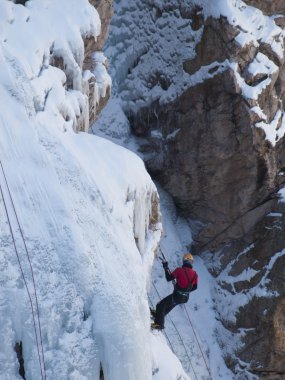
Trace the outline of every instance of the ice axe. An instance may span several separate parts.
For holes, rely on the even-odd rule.
[[[168,262],[164,254],[161,249],[160,250],[162,257],[160,255],[159,258],[160,259],[162,263]],[[164,268],[167,270],[170,275],[171,275],[172,272],[171,271],[168,267]],[[175,282],[176,283],[174,279],[172,282],[174,286]]]

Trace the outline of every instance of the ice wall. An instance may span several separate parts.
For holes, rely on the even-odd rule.
[[[30,0],[25,7],[6,0],[0,3],[0,109],[0,156],[32,265],[38,300],[42,339],[38,338],[38,349],[32,313],[32,307],[37,319],[35,292],[31,270],[2,171],[0,180],[3,196],[0,200],[0,272],[0,378],[4,380],[20,379],[18,362],[14,347],[16,342],[22,342],[25,373],[28,380],[50,379],[89,380],[99,379],[100,363],[108,380],[128,379],[144,380],[152,378],[152,355],[149,343],[149,315],[146,291],[148,269],[161,234],[156,190],[140,159],[134,154],[103,139],[83,133],[75,134],[74,129],[82,116],[87,124],[88,100],[84,91],[84,81],[90,73],[81,73],[84,50],[83,36],[97,36],[100,31],[100,21],[97,13],[87,0]],[[11,235],[5,205],[7,209],[27,287],[24,284]],[[64,58],[65,71],[50,64],[53,54]],[[28,288],[31,295],[31,303],[27,293]],[[72,89],[67,85],[72,79]]]

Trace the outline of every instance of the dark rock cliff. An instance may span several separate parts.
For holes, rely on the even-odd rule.
[[[271,201],[272,212],[268,214],[240,239],[224,247],[217,253],[213,253],[212,259],[219,265],[211,266],[212,274],[217,278],[216,301],[218,315],[224,326],[234,336],[238,336],[241,344],[237,350],[226,358],[227,364],[233,368],[245,378],[247,370],[258,376],[258,379],[280,380],[284,378],[285,370],[284,362],[285,346],[284,328],[285,324],[284,313],[285,309],[284,296],[285,262],[284,247],[285,207],[284,202]],[[228,313],[233,307],[234,319],[228,318]],[[228,301],[228,310],[225,306],[224,301],[225,297]]]
[[[259,128],[253,127],[265,117],[257,114],[253,109],[256,105],[264,111],[268,124],[274,119],[278,110],[283,108],[283,86],[279,86],[283,79],[283,59],[278,59],[268,44],[261,43],[259,47],[249,44],[241,47],[234,39],[240,33],[223,17],[216,19],[209,17],[201,24],[202,36],[195,49],[196,55],[194,59],[183,61],[183,67],[185,72],[192,76],[207,65],[208,78],[187,89],[179,96],[169,102],[162,104],[157,99],[153,104],[128,113],[134,133],[146,139],[141,149],[146,153],[146,164],[153,174],[173,196],[177,205],[185,216],[202,223],[201,227],[195,237],[197,244],[214,248],[227,241],[242,237],[244,233],[260,219],[266,210],[262,213],[256,208],[271,198],[279,184],[277,176],[279,170],[284,164],[284,158],[282,153],[283,139],[274,148],[264,137],[264,132]],[[273,59],[277,67],[274,73],[254,77],[247,70],[249,65],[261,50]],[[252,87],[270,78],[268,83],[262,90],[257,99],[249,99],[242,94],[242,89],[237,80],[233,67],[229,67],[225,61],[236,62],[239,75]],[[161,138],[153,137],[151,132],[158,129],[161,133]],[[158,161],[150,152],[159,152],[161,156]]]

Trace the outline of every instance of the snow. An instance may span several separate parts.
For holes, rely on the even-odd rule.
[[[150,344],[151,344],[153,352],[153,380],[171,380],[176,379],[185,380],[189,380],[189,378],[182,368],[181,364],[178,360],[173,354],[168,346],[165,338],[161,332],[154,332],[151,338]],[[161,362],[165,362],[169,364],[165,367],[161,367],[160,364]]]
[[[203,14],[207,17],[211,16],[217,18],[223,16],[227,18],[231,24],[239,28],[240,32],[236,38],[236,41],[242,46],[252,43],[257,46],[261,43],[271,45],[271,47],[281,61],[284,56],[284,32],[281,28],[277,26],[273,19],[263,14],[260,10],[253,6],[249,6],[240,0],[231,1],[225,0],[219,0],[214,2],[210,2],[206,0],[194,0],[195,4],[203,8]]]
[[[110,35],[105,53],[111,59],[110,71],[114,84],[114,92],[120,91],[124,107],[135,110],[156,100],[163,102],[168,97],[188,83],[188,76],[183,69],[183,62],[188,59],[195,58],[195,46],[201,37],[202,31],[193,32],[191,28],[191,21],[180,17],[177,11],[163,11],[162,17],[156,17],[156,8],[160,7],[160,3],[142,5],[141,1],[135,1],[131,4],[126,0],[122,1],[114,1],[114,10],[115,16],[112,21]],[[153,86],[152,82],[158,72],[161,80]],[[165,8],[162,2],[161,9]]]
[[[98,91],[98,95],[97,93],[94,98],[98,101],[106,96],[107,89],[111,89],[112,85],[112,81],[111,78],[108,73],[107,69],[108,65],[107,63],[107,59],[103,53],[104,52],[96,52],[93,54],[93,58],[95,63],[95,68],[93,72],[96,79],[96,91]]]
[[[278,141],[284,136],[285,132],[285,121],[284,114],[282,111],[278,110],[275,115],[274,119],[270,123],[260,122],[255,124],[255,126],[264,130],[266,139],[271,142],[271,143],[274,147]]]
[[[236,79],[239,86],[241,90],[243,96],[247,99],[251,99],[257,101],[259,97],[266,88],[271,85],[271,78],[268,77],[259,83],[255,85],[252,86],[247,84],[244,78],[239,74],[238,69],[238,64],[233,62],[230,66],[235,74]]]
[[[105,107],[100,114],[95,124],[91,125],[91,132],[102,137],[106,137],[110,140],[120,145],[124,145],[129,138],[130,134],[130,128],[128,120],[124,112],[123,111],[120,99],[112,96]]]
[[[272,212],[267,215],[270,217],[282,217],[283,214],[281,213],[276,213]]]
[[[154,188],[139,159],[127,151],[97,137],[81,134],[75,135],[73,131],[55,135],[42,124],[39,138],[46,143],[47,152],[43,152],[33,138],[34,132],[25,128],[26,136],[14,141],[14,148],[21,144],[21,155],[7,152],[10,147],[2,139],[1,151],[5,153],[4,163],[20,220],[24,222],[24,230],[33,260],[40,299],[41,320],[48,378],[66,378],[72,367],[84,377],[94,379],[99,354],[105,370],[112,378],[149,378],[151,361],[149,350],[145,344],[149,333],[148,306],[145,295],[146,279],[143,271],[141,256],[136,246],[133,231],[135,225],[139,246],[143,247],[149,211],[149,194]],[[25,352],[25,366],[30,379],[39,379],[38,369],[33,367],[33,363],[37,363],[36,352],[29,353],[28,348],[35,347],[30,319],[31,315],[24,290],[19,289],[7,296],[5,283],[5,309],[12,308],[14,297],[24,300],[18,306],[16,316],[21,314],[21,325],[10,321],[11,312],[6,312],[0,333],[5,335],[3,350],[13,346],[13,341],[22,339]],[[4,267],[10,265],[14,269],[9,275],[9,288],[14,289],[23,282],[17,270],[6,222],[1,234],[7,245],[2,254],[10,258],[0,257]],[[9,380],[14,378],[17,369],[15,357],[13,365],[6,373]],[[147,233],[153,240],[152,251],[157,244],[160,235],[157,231]],[[131,318],[136,318],[137,323],[128,334]],[[134,199],[126,204],[127,194],[133,190]],[[141,210],[134,207],[137,196],[142,202]],[[7,326],[11,323],[11,341],[7,341]],[[125,359],[122,363],[115,354],[118,349]],[[85,322],[81,319],[84,312],[90,315]],[[129,362],[131,374],[123,368]],[[20,331],[16,337],[12,335],[13,329]],[[29,334],[27,338],[22,330],[23,326]],[[32,146],[32,155],[27,149]],[[118,347],[113,356],[114,346]]]
[[[88,99],[85,92],[86,81],[95,77],[98,81],[99,95],[104,97],[104,89],[111,84],[103,67],[105,62],[102,53],[94,56],[101,59],[94,73],[82,71],[83,59],[83,37],[99,35],[100,21],[97,13],[87,0],[27,1],[26,7],[7,1],[1,1],[0,62],[0,88],[1,104],[0,133],[0,155],[9,188],[5,184],[4,173],[0,171],[0,185],[4,195],[0,199],[0,236],[1,240],[0,257],[1,278],[0,283],[0,380],[19,380],[18,363],[14,347],[16,342],[22,342],[26,378],[30,380],[49,379],[99,380],[100,363],[107,379],[114,380],[129,379],[144,380],[151,379],[154,364],[161,372],[184,376],[184,370],[165,345],[163,349],[169,360],[169,364],[159,355],[163,342],[151,334],[147,293],[151,266],[161,233],[161,223],[152,219],[154,214],[159,215],[157,192],[139,157],[123,148],[96,136],[73,132],[81,121],[88,128]],[[11,236],[5,206],[6,205],[27,287],[24,284]],[[52,54],[63,57],[66,67],[66,74],[51,64]],[[35,290],[37,294],[41,329],[39,329]],[[23,241],[12,203],[12,198],[23,235]],[[32,309],[35,315],[35,325],[32,316]],[[30,268],[27,252],[32,262]],[[66,86],[67,82],[72,83],[72,87]]]
[[[279,197],[280,197],[280,201],[283,203],[285,203],[285,188],[281,189],[280,189],[278,193]]]
[[[256,106],[251,108],[251,112],[252,112],[258,115],[261,120],[264,119],[262,120],[267,120],[267,116],[264,113],[259,106]]]

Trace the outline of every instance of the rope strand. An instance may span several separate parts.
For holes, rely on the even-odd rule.
[[[188,353],[187,349],[183,340],[180,333],[179,332],[171,317],[168,314],[168,317],[170,320],[172,324],[176,331],[177,335],[178,335],[181,342],[184,348],[186,355],[188,358],[190,365],[191,368],[193,372],[196,379],[197,380],[198,380],[197,374],[196,373],[193,367],[191,359]],[[160,300],[161,300],[161,297],[153,281],[152,284]]]
[[[35,333],[37,348],[39,359],[40,368],[41,374],[42,379],[44,379],[42,371],[42,367],[40,353],[39,347],[38,336],[35,319],[35,317],[32,299],[27,283],[22,266],[20,260],[18,251],[16,245],[14,235],[12,229],[10,220],[6,204],[4,198],[4,196],[1,184],[0,183],[0,187],[1,197],[2,197],[6,215],[8,220],[9,228],[13,243],[18,262],[23,279],[28,295],[31,306],[33,321]]]
[[[164,330],[164,334],[168,342],[173,353],[175,354],[175,352],[170,340],[168,336]],[[151,304],[152,308],[154,308],[154,305],[149,296],[148,296],[150,304]]]
[[[0,185],[1,194],[3,201],[11,235],[13,240],[13,243],[22,275],[30,300],[33,317],[38,352],[40,365],[42,379],[46,380],[46,374],[44,353],[41,329],[41,325],[39,315],[39,309],[38,300],[35,281],[34,274],[30,258],[23,232],[18,217],[14,203],[10,190],[3,166],[0,159],[0,163],[6,185],[11,202],[17,222],[22,239],[24,244],[26,255],[27,256],[31,272],[34,291],[36,307],[38,325],[39,333],[39,338],[36,326],[34,308],[30,291],[29,291],[27,283],[21,263],[16,245],[14,234],[12,228],[7,206],[5,200],[3,190],[1,184]],[[42,361],[40,355],[40,350],[39,345],[41,348]]]
[[[206,367],[209,374],[211,380],[211,373],[206,361],[205,357],[197,336],[193,325],[191,321],[190,317],[185,305],[183,305],[184,307],[184,309],[187,315],[188,319],[193,331],[195,338],[197,342],[202,356]]]

